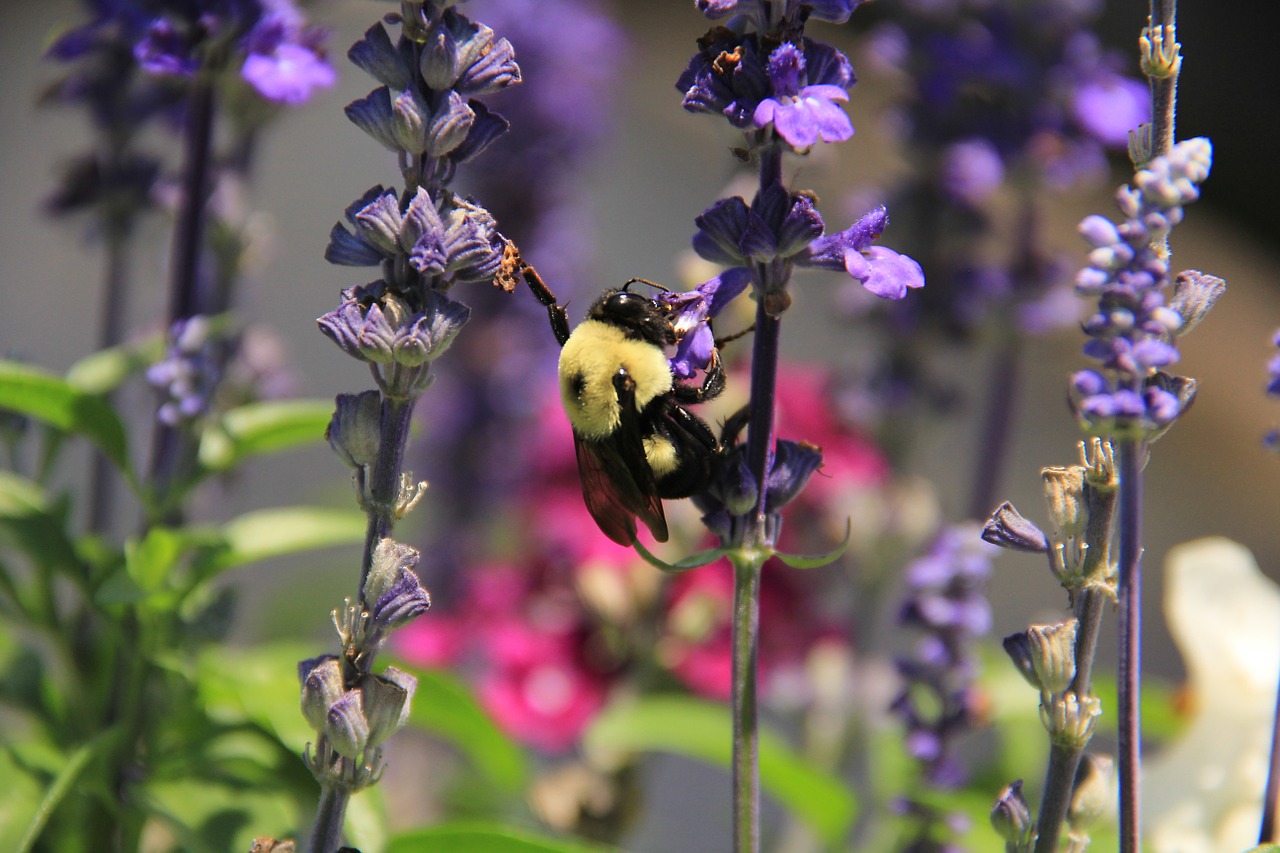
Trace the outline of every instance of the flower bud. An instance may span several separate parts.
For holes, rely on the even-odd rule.
[[[1226,286],[1225,281],[1215,276],[1205,274],[1195,270],[1185,270],[1176,277],[1172,297],[1168,306],[1181,315],[1182,321],[1178,334],[1184,335],[1193,329],[1208,313],[1225,292]]]
[[[1110,756],[1087,753],[1081,757],[1074,780],[1068,814],[1068,820],[1073,829],[1087,830],[1109,809],[1114,801],[1114,761]]]
[[[457,18],[450,19],[442,17],[431,25],[421,51],[420,70],[425,83],[434,91],[441,92],[452,88],[458,76],[458,39],[449,23],[456,23]]]
[[[399,149],[415,155],[420,155],[426,152],[428,147],[428,123],[430,119],[430,108],[422,99],[414,88],[408,88],[391,100],[392,121],[391,128]]]
[[[1042,723],[1050,735],[1051,742],[1067,748],[1080,749],[1087,745],[1092,736],[1098,717],[1101,713],[1101,702],[1095,697],[1078,697],[1074,692],[1067,692],[1046,704],[1042,702],[1040,712]]]
[[[304,717],[313,730],[320,732],[325,730],[329,710],[344,694],[345,688],[339,659],[331,654],[306,660],[298,664],[299,677],[302,684],[301,699],[301,709]]]
[[[350,690],[330,706],[323,731],[330,745],[335,752],[349,759],[356,760],[368,744],[369,726],[364,713],[362,694],[359,690]]]
[[[1041,474],[1051,522],[1059,536],[1065,539],[1079,536],[1083,531],[1087,523],[1087,511],[1083,496],[1084,469],[1076,466],[1069,467],[1051,467],[1042,469]]]
[[[1077,619],[1073,618],[1065,623],[1032,626],[1027,632],[1032,646],[1032,661],[1041,689],[1050,694],[1060,693],[1069,687],[1076,674],[1075,650],[1079,624]]]
[[[429,594],[410,567],[417,565],[419,554],[415,549],[385,538],[376,547],[372,565],[364,589],[364,599],[372,617],[375,628],[375,637],[408,623],[427,610],[431,603]]]
[[[410,546],[399,543],[390,538],[383,538],[377,543],[363,591],[364,600],[371,605],[377,602],[399,582],[403,572],[410,571],[419,563],[420,553]]]
[[[1048,543],[1045,534],[1033,523],[1023,517],[1011,503],[1006,501],[996,509],[984,527],[981,536],[983,540],[995,545],[1013,550],[1042,553],[1048,549]]]
[[[389,667],[382,675],[367,675],[362,678],[360,686],[368,727],[367,746],[379,746],[407,723],[411,700],[417,686],[417,678],[394,667]]]
[[[381,428],[381,395],[376,389],[356,394],[338,394],[335,403],[335,411],[326,430],[325,436],[334,451],[348,466],[358,469],[374,465],[380,448]]]
[[[425,129],[426,150],[429,155],[436,158],[443,157],[458,148],[465,140],[477,116],[465,100],[451,89],[431,118]]]
[[[1067,622],[1053,625],[1032,625],[1024,632],[1007,636],[1003,642],[1003,646],[1024,678],[1044,694],[1053,695],[1067,690],[1075,676],[1075,644],[1079,621],[1073,618]]]
[[[1009,785],[1002,791],[990,813],[990,821],[992,826],[1001,837],[1012,846],[1017,847],[1028,842],[1034,829],[1034,825],[1028,804],[1022,792],[1022,780],[1018,779]]]

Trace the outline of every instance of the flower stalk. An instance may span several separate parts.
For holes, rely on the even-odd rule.
[[[924,283],[917,263],[884,247],[870,245],[888,224],[884,207],[873,210],[845,231],[824,235],[824,224],[809,194],[791,192],[783,182],[782,162],[785,151],[804,154],[820,142],[836,142],[851,138],[854,129],[840,105],[854,81],[852,66],[842,52],[804,36],[805,21],[817,18],[843,24],[857,2],[802,3],[699,2],[699,9],[713,19],[729,17],[728,26],[713,27],[699,42],[699,50],[677,83],[686,109],[724,117],[743,134],[742,159],[754,159],[758,166],[757,192],[750,203],[740,197],[721,200],[698,216],[694,248],[705,259],[731,267],[720,280],[750,278],[756,308],[745,447],[726,435],[724,456],[710,489],[694,498],[735,569],[732,641],[733,796],[734,851],[752,853],[759,849],[759,776],[757,748],[757,680],[760,580],[764,564],[775,552],[783,506],[797,494],[822,459],[814,446],[776,440],[775,427],[781,318],[791,304],[788,289],[794,267],[808,266],[845,272],[878,297],[897,299]]]

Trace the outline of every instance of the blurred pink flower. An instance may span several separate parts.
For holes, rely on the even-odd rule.
[[[491,628],[486,643],[492,668],[481,680],[479,690],[481,700],[500,726],[514,737],[548,751],[561,751],[572,745],[603,704],[607,689],[604,678],[583,667],[571,636],[541,632],[518,622]]]
[[[715,699],[729,699],[731,687],[733,573],[727,563],[721,562],[678,575],[670,584],[658,651],[659,659],[679,681],[696,693]],[[769,564],[763,572],[760,593],[759,667],[762,694],[768,691],[770,678],[789,667],[800,664],[814,644],[837,633],[824,626],[809,585],[802,582],[795,571]]]

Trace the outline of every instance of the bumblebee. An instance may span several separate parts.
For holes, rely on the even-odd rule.
[[[700,385],[679,383],[673,376],[665,349],[679,342],[668,305],[628,289],[637,279],[603,293],[590,307],[586,319],[570,332],[566,311],[533,268],[524,264],[521,275],[548,312],[551,327],[561,347],[558,376],[562,401],[571,425],[585,504],[602,532],[617,543],[628,546],[635,541],[638,516],[658,542],[668,541],[668,529],[661,500],[688,497],[705,489],[722,446],[707,424],[685,407],[716,398],[724,389],[725,377],[716,348]]]

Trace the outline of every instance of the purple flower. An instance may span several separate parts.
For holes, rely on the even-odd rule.
[[[977,674],[978,665],[973,642],[991,629],[991,609],[985,597],[985,584],[990,572],[993,547],[980,539],[977,530],[970,525],[959,525],[942,531],[928,553],[909,566],[906,573],[907,593],[899,612],[899,623],[915,628],[922,633],[912,653],[897,660],[898,671],[906,684],[892,708],[908,726],[906,737],[909,751],[923,764],[930,783],[941,788],[957,787],[965,781],[966,772],[954,755],[955,740],[973,726],[972,686]],[[922,694],[930,694],[930,701],[921,702]]]
[[[342,305],[317,319],[322,332],[337,344],[348,355],[375,366],[375,376],[386,394],[402,398],[419,395],[430,381],[429,364],[446,350],[469,317],[470,309],[434,290],[427,290],[421,300],[422,306],[418,311],[404,298],[389,291],[384,282],[378,281],[364,287],[344,289]]]
[[[862,0],[785,0],[781,2],[774,0],[695,0],[698,10],[713,20],[731,16],[744,18],[752,22],[759,31],[765,32],[773,30],[784,22],[795,22],[804,18],[823,20],[835,23],[844,23]]]
[[[1108,72],[1082,83],[1072,95],[1070,103],[1072,118],[1085,132],[1108,147],[1121,147],[1127,144],[1128,133],[1150,119],[1150,95],[1148,87],[1144,82]]]
[[[1212,162],[1212,148],[1207,139],[1199,138],[1178,143],[1167,155],[1154,159],[1136,174],[1133,186],[1120,187],[1116,202],[1127,218],[1118,225],[1098,215],[1086,217],[1079,226],[1080,233],[1092,247],[1088,264],[1076,277],[1077,293],[1098,299],[1098,309],[1082,326],[1091,339],[1084,346],[1085,354],[1099,361],[1109,375],[1087,370],[1073,377],[1072,396],[1078,415],[1088,430],[1097,433],[1136,431],[1150,436],[1167,428],[1194,397],[1194,385],[1160,372],[1179,359],[1173,339],[1200,319],[1222,290],[1220,280],[1191,271],[1181,273],[1173,307],[1166,304],[1163,290],[1169,282],[1168,258],[1157,248],[1183,216],[1183,205],[1199,197],[1198,184],[1207,178]]]
[[[854,131],[848,116],[835,102],[848,100],[847,87],[853,83],[852,69],[846,63],[828,63],[827,68],[834,72],[833,80],[847,80],[843,85],[836,83],[805,84],[806,58],[794,44],[787,41],[769,55],[767,73],[771,86],[772,96],[761,100],[754,110],[752,119],[755,127],[764,128],[772,124],[779,135],[796,149],[809,148],[818,141],[837,142],[850,138]],[[816,51],[819,46],[806,40]]]
[[[887,212],[881,205],[867,213],[847,230],[815,239],[805,251],[799,254],[796,261],[799,265],[832,270],[843,270],[860,283],[863,288],[879,297],[894,300],[902,299],[909,289],[924,287],[924,274],[918,263],[906,256],[884,247],[870,245],[882,232],[888,221]]]
[[[704,370],[710,365],[714,348],[714,336],[708,321],[719,313],[726,305],[743,292],[753,279],[751,270],[741,267],[735,267],[725,271],[688,292],[670,292],[659,294],[656,299],[670,306],[672,322],[678,341],[676,353],[670,361],[672,372],[678,378],[687,379],[699,370]]]
[[[170,330],[170,343],[164,359],[148,368],[146,375],[149,384],[163,393],[165,397],[157,412],[158,419],[169,427],[191,421],[205,414],[211,406],[214,392],[222,375],[220,361],[213,354],[209,318],[199,315],[177,321]]]
[[[757,195],[749,207],[743,199],[737,196],[718,201],[694,220],[699,229],[693,240],[693,246],[699,255],[710,261],[732,265],[742,265],[790,258],[805,250],[822,234],[824,223],[810,196],[788,192],[780,185],[771,185]]]
[[[993,143],[986,139],[978,137],[959,141],[948,146],[942,153],[939,180],[944,191],[958,203],[976,207],[997,191],[1004,179],[1004,166],[1003,161]]]

